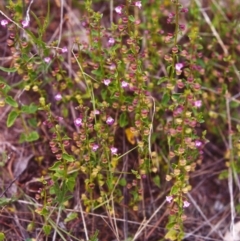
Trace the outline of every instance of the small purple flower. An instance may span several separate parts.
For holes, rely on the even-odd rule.
[[[96,109],[92,112],[96,115],[99,115],[100,113],[100,111]]]
[[[139,8],[140,10],[142,6],[142,5],[141,1],[137,1],[136,3],[135,1],[135,6]]]
[[[115,39],[111,37],[110,39],[109,37],[108,44],[111,46],[115,44]]]
[[[182,8],[180,12],[183,13],[187,13],[188,12],[188,8]]]
[[[64,53],[68,52],[68,50],[66,46],[64,46],[61,50],[62,53]]]
[[[47,64],[48,63],[51,61],[51,58],[49,57],[45,57],[44,60]]]
[[[107,87],[111,82],[111,80],[109,79],[104,79],[103,82]]]
[[[59,93],[57,94],[56,94],[54,98],[55,98],[56,101],[60,101],[62,99],[62,95]]]
[[[123,88],[127,88],[129,85],[129,83],[125,81],[122,81],[121,84],[122,89]]]
[[[202,142],[198,140],[195,141],[195,146],[198,147],[200,147],[202,144]]]
[[[183,208],[186,208],[190,206],[190,203],[188,201],[184,201],[183,206]]]
[[[114,147],[111,147],[110,149],[112,154],[115,155],[117,154],[118,149]]]
[[[168,203],[172,203],[170,202],[174,199],[173,198],[172,196],[166,196],[166,200]]]
[[[175,13],[169,13],[168,18],[172,19],[173,18],[175,17]]]
[[[106,122],[108,125],[112,125],[114,123],[114,119],[110,116],[109,116],[106,121]]]
[[[194,102],[194,106],[198,108],[200,108],[202,105],[202,101],[200,100],[198,100]]]
[[[186,30],[185,29],[185,25],[183,24],[179,24],[179,29],[182,31]]]
[[[29,20],[23,20],[22,23],[23,28],[25,28],[29,26]]]
[[[58,121],[62,121],[64,118],[60,116],[58,116],[57,119]]]
[[[116,65],[115,64],[111,64],[109,68],[111,69],[109,70],[115,70],[116,69]]]
[[[122,14],[122,7],[121,6],[117,6],[115,9],[116,13],[121,14]]]
[[[176,63],[175,67],[176,71],[182,71],[180,70],[184,67],[183,63]]]
[[[76,118],[74,122],[76,126],[81,126],[82,122],[82,119],[81,118],[77,118],[77,120]]]
[[[7,24],[8,26],[8,21],[5,19],[3,20],[1,20],[1,24],[4,28]]]
[[[93,150],[94,152],[98,150],[97,149],[99,148],[99,145],[95,144],[93,144],[92,148],[92,152]]]

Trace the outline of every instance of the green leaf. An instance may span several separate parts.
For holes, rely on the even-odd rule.
[[[58,162],[55,162],[53,166],[47,169],[55,171],[58,170],[60,165],[62,165],[62,162],[60,161],[56,161]]]
[[[8,85],[6,83],[4,79],[4,77],[3,79],[0,75],[0,91],[4,93],[6,96],[9,91],[10,91],[11,87]]]
[[[119,124],[121,128],[122,126],[122,128],[126,126],[128,123],[127,115],[126,112],[122,112],[124,113],[121,113],[119,120]]]
[[[130,15],[128,18],[131,22],[135,22],[135,20],[134,16]]]
[[[169,230],[165,236],[165,239],[169,239],[169,240],[173,241],[177,239],[177,231],[173,229]]]
[[[160,187],[160,179],[159,175],[156,175],[153,179],[153,181],[156,186]]]
[[[66,223],[75,219],[79,216],[78,215],[75,211],[74,213],[71,213],[67,216],[68,217],[64,219],[64,223],[66,224]]]
[[[179,98],[182,96],[178,93],[172,94],[172,97],[171,97],[173,101],[177,102],[178,100],[179,102]]]
[[[27,135],[26,136],[25,138],[27,142],[31,142],[35,141],[39,139],[39,135],[38,132],[34,131],[33,131]]]
[[[121,178],[119,181],[119,184],[124,187],[125,186],[127,185],[127,182],[125,178]]]
[[[167,68],[167,72],[169,76],[171,73],[172,65],[169,65]]]
[[[26,134],[25,133],[21,133],[19,140],[20,145],[21,144],[25,142],[26,140]]]
[[[75,186],[76,181],[75,178],[76,177],[70,177],[66,180],[66,184],[68,188],[68,190],[72,192]]]
[[[159,85],[164,82],[168,80],[168,78],[167,77],[163,77],[159,79],[157,83],[157,85]]]
[[[5,238],[5,234],[1,232],[0,233],[0,241],[3,241]]]
[[[37,119],[35,118],[31,118],[27,120],[29,125],[30,126],[34,128],[37,128]]]
[[[43,226],[43,230],[45,234],[45,235],[49,235],[51,231],[51,226],[49,225],[45,225]]]
[[[96,76],[101,77],[102,76],[102,72],[100,67],[99,69],[91,71],[91,73],[95,75]]]
[[[18,199],[16,198],[7,198],[3,197],[1,198],[0,199],[0,207],[11,204],[12,203],[16,201]]]
[[[170,99],[170,97],[169,93],[164,93],[162,100],[162,104],[165,106],[169,104],[168,103]]]
[[[178,194],[179,190],[179,187],[173,186],[171,189],[171,194],[173,195]]]
[[[16,109],[18,107],[18,103],[10,96],[7,96],[5,100],[5,102],[11,106],[15,107]]]
[[[7,122],[7,127],[11,127],[12,126],[19,115],[20,114],[16,111],[15,110],[11,111],[8,115]]]
[[[106,99],[108,95],[108,90],[106,89],[102,89],[101,92],[101,96],[103,100],[107,100]]]
[[[33,103],[32,103],[28,106],[26,105],[22,106],[21,111],[22,109],[22,112],[30,114],[34,114],[38,109],[38,107]]]
[[[228,171],[229,170],[224,170],[219,174],[218,178],[221,180],[227,179],[229,174]]]
[[[73,162],[75,160],[72,155],[66,154],[68,153],[63,153],[62,156],[63,159],[69,162]]]
[[[166,229],[170,230],[172,228],[176,225],[176,221],[173,221],[175,220],[171,217],[169,221],[166,226]]]
[[[1,70],[8,73],[13,73],[17,71],[17,69],[15,68],[7,68],[0,66],[0,70]]]

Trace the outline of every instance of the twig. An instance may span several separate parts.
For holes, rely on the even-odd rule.
[[[228,170],[228,185],[230,198],[231,216],[231,221],[230,230],[234,240],[235,240],[236,237],[235,236],[236,234],[234,226],[235,212],[234,200],[233,195],[233,169],[234,159],[233,154],[232,135],[232,127],[231,120],[230,105],[230,100],[228,94],[228,92],[226,92],[226,110],[227,114],[228,132],[228,146],[230,154],[230,164]]]

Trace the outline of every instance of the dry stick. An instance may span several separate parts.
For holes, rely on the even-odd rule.
[[[233,173],[235,182],[236,183],[239,190],[240,192],[240,182],[237,174],[235,170]],[[240,95],[240,93],[237,94],[230,98],[229,103],[232,101],[238,102],[239,104],[240,100],[239,102],[236,98],[238,98]],[[233,120],[235,119],[231,118],[231,116],[230,115],[230,119]]]
[[[199,213],[208,225],[214,230],[214,227],[202,211],[191,195],[192,194],[187,193],[187,195],[191,202],[195,207],[198,211]],[[223,237],[221,233],[217,233],[217,231],[214,231],[220,236],[223,240]]]
[[[234,224],[235,215],[235,210],[233,194],[233,169],[232,171],[234,160],[233,154],[232,135],[232,127],[231,120],[230,116],[231,116],[229,103],[230,105],[230,99],[228,95],[228,92],[226,92],[226,110],[227,114],[228,132],[228,146],[230,153],[230,164],[228,170],[228,183],[230,198],[231,216],[231,221],[230,230],[234,240],[235,240],[235,234],[236,236]]]
[[[68,59],[68,76],[70,79],[73,74],[72,65],[71,57],[71,53],[72,52],[68,51],[67,59]],[[65,3],[64,7],[65,7],[68,13],[69,16],[71,11],[72,14],[72,10],[71,7],[68,6],[66,2],[63,3]],[[72,37],[68,38],[68,49],[70,49],[73,44],[72,38],[70,38]],[[70,25],[68,20],[67,22],[67,27],[69,34],[70,32]],[[85,86],[84,90],[86,88]]]
[[[58,210],[57,218],[56,222],[56,226],[59,226],[59,223],[62,210],[62,209],[61,205]],[[54,231],[52,239],[54,241],[56,240],[57,233],[57,229],[55,228],[54,227]]]
[[[113,219],[114,227],[116,231],[115,234],[118,241],[120,241],[119,232],[118,233],[118,228],[116,220],[115,212],[114,201],[113,193],[111,193],[111,201],[113,213],[113,217],[115,217]]]
[[[193,234],[195,233],[205,226],[206,223],[204,222],[203,224],[199,226],[189,233],[186,233],[185,237],[186,239],[190,237],[191,236],[197,236]],[[212,217],[207,221],[211,221],[214,220],[217,216],[223,212],[224,211],[221,211],[217,213]],[[217,223],[219,224],[219,225],[215,225],[214,228],[215,229],[211,231],[209,235],[208,233],[209,236],[212,232],[216,232],[215,230],[216,228],[215,227],[220,225],[222,222],[226,220],[223,219]]]
[[[77,184],[77,204],[79,211],[81,214],[82,219],[84,228],[85,236],[86,240],[89,240],[88,232],[85,219],[83,210],[81,201],[79,197],[80,195],[79,196],[80,192],[80,184],[78,179]],[[76,211],[75,209],[74,212]]]
[[[155,227],[150,230],[152,231],[149,231],[146,237],[146,240],[148,240],[156,229],[157,229],[159,225],[162,221],[165,216],[166,216],[169,211],[168,208],[164,213],[158,220],[154,225]]]
[[[166,202],[165,200],[155,211],[152,215],[147,221],[143,220],[140,227],[139,228],[139,229],[135,235],[134,236],[132,240],[133,241],[137,239],[142,232],[147,226],[148,224],[154,217],[164,205]]]
[[[109,2],[110,6],[110,23],[112,27],[113,19],[113,0],[110,0],[110,4]]]
[[[62,36],[63,20],[63,12],[64,4],[64,0],[61,0],[61,11],[60,15],[61,13],[60,18],[60,26],[59,35],[58,44],[57,46],[58,48],[61,42]]]
[[[124,203],[123,208],[123,216],[124,220],[127,220],[128,218],[128,213],[126,209],[127,201],[127,189],[125,185],[123,188]],[[126,175],[128,164],[128,159],[129,155],[125,155],[124,157],[123,155],[123,177],[126,181],[127,179],[127,173]],[[127,240],[128,236],[128,223],[126,222],[124,222],[123,226],[124,236],[124,240]],[[126,138],[123,138],[123,148],[124,152],[127,151],[126,140]]]

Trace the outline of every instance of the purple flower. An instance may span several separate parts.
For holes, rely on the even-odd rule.
[[[135,1],[135,6],[139,8],[140,10],[142,6],[142,5],[141,1],[137,1],[136,3]]]
[[[106,121],[106,122],[108,125],[112,125],[114,123],[114,119],[113,118],[109,116]]]
[[[182,8],[180,12],[183,13],[187,13],[188,12],[188,8]]]
[[[57,119],[58,121],[62,121],[64,118],[60,116],[58,116]]]
[[[8,23],[8,22],[5,18],[4,20],[1,20],[1,24],[4,28]]]
[[[183,208],[186,208],[190,206],[190,203],[188,201],[184,201],[183,206]]]
[[[25,28],[29,26],[29,20],[23,20],[22,23],[23,28]]]
[[[47,64],[48,63],[51,61],[51,58],[49,57],[45,57],[44,60]]]
[[[108,44],[111,46],[115,44],[115,39],[111,37],[110,39],[109,37]]]
[[[115,64],[111,64],[109,68],[111,69],[109,70],[115,70],[116,69],[116,65]]]
[[[117,152],[118,149],[114,147],[111,147],[110,149],[112,154],[114,155],[118,153]]]
[[[129,84],[128,82],[124,81],[121,82],[121,87],[123,88],[127,88]]]
[[[111,82],[111,80],[109,79],[104,79],[103,82],[107,87]]]
[[[97,149],[99,148],[99,145],[95,144],[93,144],[92,148],[92,152],[93,150],[94,152],[98,150]]]
[[[76,118],[74,122],[76,126],[81,126],[82,122],[82,119],[81,118],[77,118],[77,120]]]
[[[115,9],[116,13],[121,14],[122,14],[122,7],[121,6],[117,6]]]
[[[185,29],[185,25],[183,24],[179,24],[179,29],[182,31],[186,30]]]
[[[100,111],[96,109],[92,112],[96,115],[99,115],[100,113]]]
[[[181,71],[181,70],[183,67],[184,66],[183,63],[176,63],[175,67],[176,71]]]
[[[173,198],[172,196],[166,196],[166,200],[168,203],[172,203],[170,202],[174,199]]]
[[[54,100],[60,101],[62,99],[62,95],[59,93],[57,94],[56,94],[54,98],[56,99]]]
[[[62,53],[64,53],[68,52],[68,50],[66,46],[64,46],[61,50]]]
[[[200,147],[202,144],[202,142],[198,140],[195,141],[195,146],[198,147]]]
[[[198,108],[200,108],[202,105],[202,101],[200,100],[198,100],[194,102],[194,106]]]

